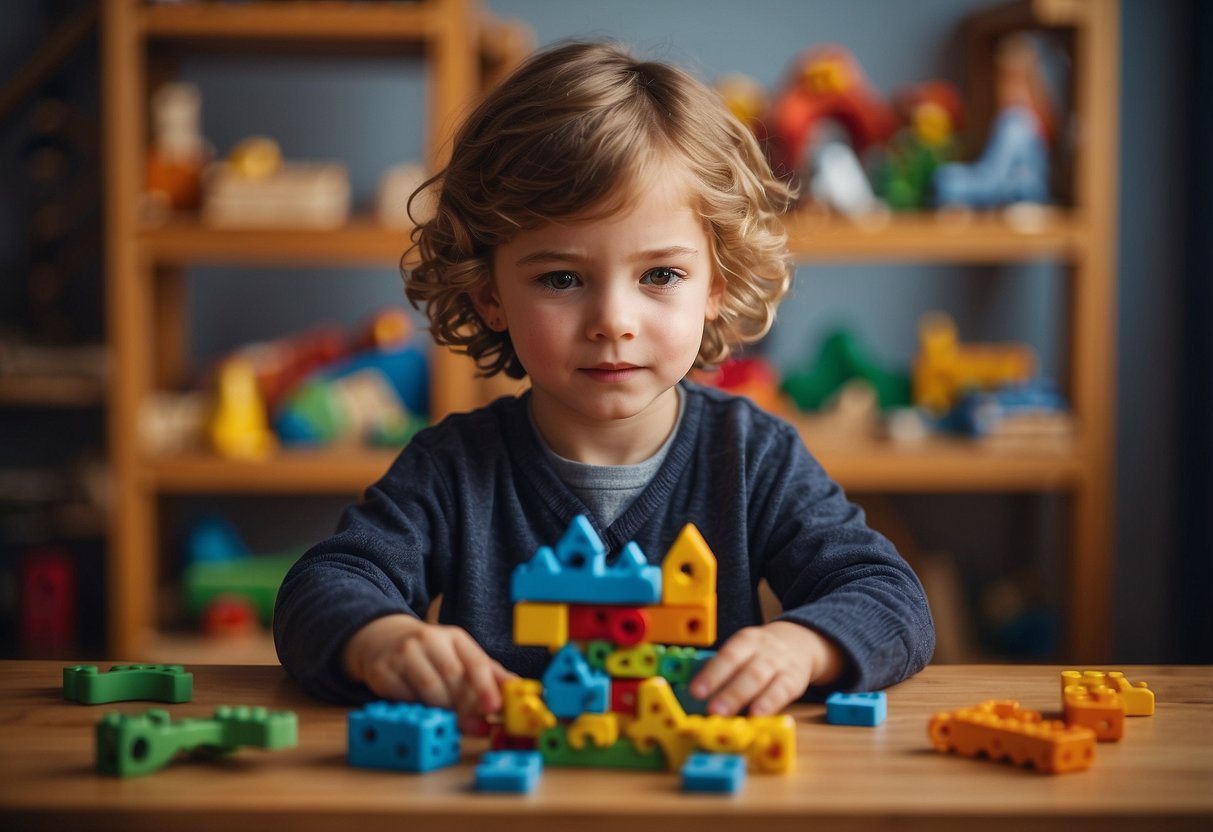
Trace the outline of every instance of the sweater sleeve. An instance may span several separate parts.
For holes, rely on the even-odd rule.
[[[890,541],[867,525],[861,508],[848,501],[843,492],[806,449],[797,435],[789,427],[770,450],[780,457],[778,465],[770,458],[764,468],[771,472],[760,526],[766,534],[763,572],[785,610],[779,617],[814,629],[837,644],[846,659],[842,676],[830,685],[834,689],[877,690],[899,682],[924,668],[934,651],[935,630],[925,593],[918,578]]]
[[[441,517],[443,485],[422,449],[410,444],[382,480],[368,490],[362,501],[346,510],[334,535],[312,546],[288,572],[278,592],[273,619],[275,646],[283,666],[307,693],[324,700],[342,703],[365,701],[372,696],[368,688],[347,678],[340,659],[345,643],[367,623],[382,616],[399,613],[423,617],[429,605],[432,573],[435,569],[433,547]]]

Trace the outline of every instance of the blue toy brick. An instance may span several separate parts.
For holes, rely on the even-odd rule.
[[[682,683],[671,685],[674,694],[676,698],[683,710],[687,715],[707,715],[707,700],[699,699],[693,696],[690,692],[688,684]]]
[[[621,604],[644,605],[661,603],[661,567],[648,564],[644,555],[634,542],[626,543],[615,563],[607,565],[605,546],[585,516],[577,515],[554,548],[541,547],[529,561],[516,566],[511,579],[512,601],[542,601],[564,603]]]
[[[534,791],[542,774],[543,762],[542,754],[538,751],[503,750],[486,752],[475,770],[475,788],[480,791],[519,793],[530,793]]]
[[[737,793],[745,783],[746,773],[746,762],[744,756],[733,754],[718,754],[696,753],[691,755],[681,769],[683,792]]]
[[[887,698],[885,692],[869,692],[847,693],[835,692],[826,699],[827,711],[827,722],[836,725],[849,725],[870,727],[879,725],[885,721],[887,713]]]
[[[350,712],[348,718],[348,763],[353,767],[426,772],[458,763],[461,756],[461,737],[453,711],[411,703],[381,702],[370,703],[359,710]]]
[[[569,642],[552,659],[542,678],[544,700],[550,711],[558,718],[573,719],[583,713],[604,713],[610,708],[610,677],[604,673],[593,669],[575,645]]]

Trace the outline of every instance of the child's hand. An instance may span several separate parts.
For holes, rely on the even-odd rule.
[[[778,713],[804,693],[810,683],[828,683],[841,672],[842,658],[837,646],[813,630],[790,621],[775,621],[765,625],[744,628],[732,636],[691,682],[690,693],[698,699],[709,699],[708,710],[710,714],[733,715],[747,709],[752,717]]]
[[[343,652],[344,667],[351,678],[364,683],[376,694],[387,699],[420,702],[430,706],[451,709],[457,712],[462,727],[467,730],[483,715],[499,711],[502,706],[500,683],[513,675],[485,653],[466,631],[459,627],[429,624],[407,615],[399,614],[381,617],[369,623],[351,637]]]

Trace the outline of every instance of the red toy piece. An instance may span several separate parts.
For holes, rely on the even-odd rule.
[[[75,642],[76,608],[76,580],[74,566],[69,556],[61,549],[48,548],[31,550],[26,557],[23,571],[22,586],[21,643],[27,655],[63,654],[70,651]]]
[[[835,120],[849,132],[851,148],[859,155],[871,145],[884,142],[895,132],[897,125],[893,110],[879,92],[871,85],[854,55],[842,46],[827,44],[808,51],[793,67],[785,84],[785,89],[775,103],[766,121],[770,159],[776,175],[800,173],[809,151],[814,129],[823,120]]]
[[[648,619],[644,610],[634,607],[576,605],[569,605],[568,639],[573,640],[590,641],[604,639],[625,647],[640,643],[644,639],[648,629]]]

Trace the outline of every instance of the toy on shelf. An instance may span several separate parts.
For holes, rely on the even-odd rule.
[[[989,390],[1012,384],[1023,384],[1034,376],[1036,367],[1035,353],[1030,347],[1018,344],[991,344],[963,345],[959,342],[955,323],[948,315],[936,312],[924,316],[919,325],[920,349],[913,366],[913,393],[915,404],[938,415],[946,412],[954,406],[961,394],[970,390]]]
[[[290,748],[297,744],[298,722],[295,713],[287,711],[270,712],[264,707],[220,706],[210,719],[184,719],[174,723],[167,711],[153,708],[139,715],[108,713],[96,726],[96,767],[99,772],[121,777],[140,776],[152,773],[166,766],[179,752],[199,750],[216,754],[231,752],[242,746],[250,746],[270,750]]]
[[[189,702],[193,694],[193,675],[186,672],[182,666],[161,664],[114,665],[107,671],[100,671],[97,666],[86,664],[63,668],[64,698],[88,705],[127,701],[157,701],[167,703]]]
[[[587,518],[578,515],[554,547],[541,547],[530,560],[514,568],[510,593],[515,605],[514,641],[522,645],[543,645],[555,653],[542,679],[511,679],[503,684],[503,713],[492,746],[536,749],[545,765],[624,768],[679,771],[693,754],[730,755],[741,762],[698,758],[689,768],[686,789],[736,790],[746,766],[760,772],[789,772],[795,756],[795,728],[790,716],[726,717],[701,715],[705,705],[688,694],[689,681],[714,653],[704,648],[716,639],[716,558],[694,525],[685,525],[659,566],[651,566],[634,542],[627,544],[614,563],[608,565],[606,549]]]
[[[40,547],[32,549],[24,556],[22,568],[21,611],[21,641],[23,650],[30,655],[62,655],[68,653],[75,645],[77,614],[77,580],[75,564],[67,551],[56,547]]]
[[[800,410],[812,411],[821,409],[836,395],[847,382],[858,378],[868,383],[875,392],[881,410],[908,405],[911,397],[910,378],[905,374],[885,369],[870,358],[863,347],[857,334],[845,328],[832,330],[824,339],[815,359],[806,368],[786,374],[781,389],[790,396]]]
[[[229,560],[195,561],[186,566],[182,576],[182,587],[187,615],[208,626],[208,632],[214,635],[246,633],[251,629],[250,622],[269,626],[277,592],[287,572],[302,554],[302,550],[275,554],[250,555]]]
[[[273,422],[279,439],[288,444],[305,445],[363,442],[378,446],[399,447],[424,425],[429,408],[428,392],[429,382],[427,352],[422,340],[412,337],[412,326],[404,310],[392,309],[380,313],[369,325],[362,350],[315,371],[301,381],[283,401]]]
[[[997,53],[998,109],[986,147],[978,160],[970,164],[952,163],[942,165],[935,171],[934,184],[937,204],[943,207],[994,208],[1019,203],[1048,203],[1049,197],[1050,158],[1049,145],[1054,129],[1053,107],[1047,93],[1039,58],[1033,43],[1027,36],[1013,36],[1004,42]]]
[[[420,193],[413,200],[413,195],[427,177],[425,169],[418,164],[401,164],[390,168],[381,176],[376,193],[376,214],[379,224],[385,228],[403,230],[413,228],[414,220],[424,221],[432,216],[435,206],[428,190]]]
[[[780,391],[781,385],[778,372],[770,362],[760,356],[729,358],[712,373],[697,372],[695,378],[702,383],[708,384],[736,395],[748,397],[758,405],[769,412],[779,413],[787,410],[786,402]]]
[[[144,220],[154,223],[166,221],[173,212],[197,210],[201,202],[202,172],[212,153],[201,134],[201,98],[197,86],[182,82],[170,82],[158,87],[151,100],[152,139],[146,169],[143,199]]]
[[[953,751],[968,757],[986,756],[993,760],[1006,760],[1015,765],[1029,765],[1041,773],[1060,773],[1084,770],[1090,767],[1095,757],[1095,734],[1091,729],[1080,726],[1071,726],[1060,720],[1045,720],[1038,711],[1020,708],[1018,701],[991,701],[976,706],[936,715],[929,721],[928,734],[936,749],[944,752]]]
[[[350,211],[351,195],[348,171],[342,162],[284,162],[276,141],[263,137],[251,137],[236,146],[227,160],[209,165],[203,173],[202,219],[208,225],[215,228],[249,228],[334,229],[346,224]]]
[[[1066,402],[1051,383],[1039,379],[1023,383],[1014,383],[991,390],[979,390],[967,392],[960,396],[953,408],[936,421],[936,427],[941,430],[977,437],[996,439],[1070,437],[1074,432],[1074,420]]]
[[[881,94],[871,85],[854,55],[841,46],[830,44],[811,49],[795,63],[789,74],[783,90],[767,115],[766,128],[769,132],[768,148],[774,170],[780,176],[792,174],[808,179],[806,165],[812,155],[812,147],[819,139],[818,130],[825,122],[833,122],[846,131],[848,146],[861,155],[868,147],[886,140],[896,130],[896,120],[892,110]]]
[[[938,166],[956,159],[956,132],[962,124],[963,112],[960,97],[954,86],[945,82],[927,82],[909,87],[894,96],[894,106],[904,124],[881,152],[879,161],[874,165],[874,190],[893,211],[914,211],[926,209],[933,204],[932,180]]]
[[[269,427],[265,404],[257,387],[255,372],[252,364],[240,358],[230,358],[218,370],[215,407],[209,428],[211,446],[216,453],[231,459],[255,461],[263,460],[277,451],[277,441]]]

